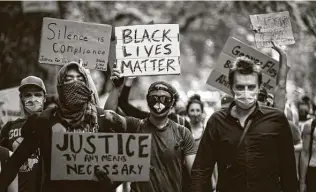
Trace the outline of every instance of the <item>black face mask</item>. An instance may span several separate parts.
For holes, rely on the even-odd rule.
[[[170,110],[171,107],[173,103],[173,99],[170,97],[166,96],[162,96],[150,95],[152,96],[147,96],[147,100],[149,108],[157,114],[162,114],[169,110]]]

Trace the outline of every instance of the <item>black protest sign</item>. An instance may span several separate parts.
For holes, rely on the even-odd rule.
[[[148,181],[149,179],[151,144],[151,135],[149,134],[108,133],[68,133],[54,132],[52,142],[51,176],[51,180],[91,180],[95,177],[94,173],[98,170],[104,171],[112,181]]]
[[[116,54],[117,66],[121,72],[122,76],[137,76],[160,75],[172,75],[181,73],[180,66],[179,24],[156,24],[154,25],[140,25],[116,27],[115,29],[116,41]]]

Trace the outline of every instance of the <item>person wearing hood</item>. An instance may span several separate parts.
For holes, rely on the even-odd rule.
[[[114,132],[109,126],[105,126],[105,123],[102,118],[103,110],[97,107],[96,98],[92,89],[85,69],[78,62],[70,62],[61,68],[57,76],[57,83],[58,99],[56,107],[45,110],[40,115],[31,115],[23,125],[21,133],[24,138],[22,142],[11,157],[2,171],[0,175],[0,191],[9,185],[23,163],[39,148],[40,152],[41,161],[43,165],[41,184],[41,192],[69,191],[84,192],[93,191],[97,192],[106,191],[111,191],[116,187],[105,174],[104,172],[98,171],[95,172],[96,180],[82,180],[78,181],[68,180],[51,180],[51,150],[52,132],[88,132],[92,133],[101,132]]]

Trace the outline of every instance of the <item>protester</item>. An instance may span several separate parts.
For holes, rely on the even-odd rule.
[[[268,94],[265,88],[261,88],[259,91],[258,95],[258,99],[257,100],[260,105],[262,105],[267,106],[267,102]]]
[[[112,130],[100,116],[104,113],[102,109],[96,107],[96,103],[89,82],[85,69],[78,62],[71,62],[61,68],[57,77],[57,88],[59,99],[57,108],[48,109],[44,111],[38,116],[33,115],[28,118],[22,128],[22,136],[24,139],[9,160],[0,175],[0,190],[8,186],[23,163],[28,158],[39,148],[44,170],[41,187],[43,192],[70,191],[82,192],[93,191],[97,192],[108,191],[116,187],[103,172],[95,172],[98,181],[89,181],[85,180],[79,181],[54,181],[50,179],[51,165],[51,138],[52,132],[111,132]]]
[[[124,85],[120,95],[119,98],[118,105],[123,111],[127,116],[131,116],[142,119],[147,118],[149,115],[149,113],[141,110],[136,107],[135,107],[129,103],[128,99],[132,84],[133,84],[133,79],[135,78],[127,78]],[[190,125],[189,123],[184,117],[173,112],[174,113],[169,113],[168,117],[175,122],[186,127],[186,128],[190,129]],[[178,93],[176,91],[175,98],[175,103],[177,104],[179,97]]]
[[[151,161],[150,180],[147,182],[133,182],[131,185],[131,191],[136,192],[160,192],[164,191],[173,192],[178,192],[182,191],[182,164],[185,160],[187,170],[190,172],[195,157],[196,149],[193,137],[188,129],[174,122],[167,117],[175,103],[177,92],[171,85],[162,81],[153,83],[149,88],[147,95],[147,102],[150,112],[148,116],[142,119],[131,117],[122,117],[111,111],[106,112],[106,118],[119,128],[123,127],[127,133],[152,133],[151,156]],[[116,110],[117,106],[118,98],[120,91],[120,87],[123,83],[124,79],[120,77],[120,73],[115,67],[113,70],[112,77],[115,86],[111,91],[106,104],[105,105],[105,109]]]
[[[241,192],[253,191],[260,192],[296,192],[298,188],[296,174],[294,150],[290,126],[283,112],[276,109],[258,105],[257,96],[262,80],[262,75],[260,67],[251,60],[245,57],[239,57],[234,61],[233,66],[229,72],[229,84],[234,97],[234,101],[228,109],[223,109],[213,114],[210,118],[200,144],[192,170],[190,191],[204,192],[209,191],[211,183],[209,182],[214,168],[214,163],[218,164],[219,179],[217,185],[217,190],[224,192],[236,191]]]
[[[314,120],[309,123],[305,123],[303,128],[302,135],[303,145],[303,149],[301,153],[300,164],[300,192],[315,192],[316,190],[316,179],[315,181],[316,175],[316,134],[315,129],[316,121]]]
[[[23,125],[26,121],[29,116],[33,114],[42,112],[46,101],[46,89],[42,79],[34,76],[28,76],[22,80],[19,88],[20,96],[20,101],[22,105],[24,113],[24,116],[19,118],[16,120],[7,122],[3,128],[0,134],[0,145],[14,152],[18,147],[23,140],[21,133],[21,129]],[[30,192],[39,191],[39,184],[41,171],[39,163],[39,152],[37,149],[24,163],[20,168],[18,174],[19,180],[19,192]]]
[[[1,172],[1,167],[5,165],[5,163],[9,158],[12,154],[12,152],[5,148],[0,146],[0,174]],[[17,176],[8,187],[8,188],[3,191],[5,192],[18,192],[18,176]]]
[[[196,94],[194,94],[194,95],[190,97],[186,108],[186,113],[188,116],[190,120],[191,131],[197,147],[198,147],[202,137],[205,129],[203,119],[202,121],[202,116],[204,112],[204,104],[201,100],[200,95]],[[212,177],[212,189],[215,190],[217,177],[217,170],[215,167]],[[186,185],[189,186],[189,182]],[[187,188],[186,190],[188,190],[188,187]]]

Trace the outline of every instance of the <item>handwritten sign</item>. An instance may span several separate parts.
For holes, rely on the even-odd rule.
[[[267,47],[272,47],[271,41],[273,40],[277,43],[281,45],[285,45],[294,44],[295,42],[293,35],[289,13],[288,11],[284,11],[286,12],[281,12],[266,14],[250,15],[250,19],[253,26],[253,28],[255,32],[255,37],[256,45],[258,48]]]
[[[274,78],[276,78],[278,74],[279,68],[279,62],[272,58],[266,55],[246,44],[233,37],[229,37],[217,61],[216,67],[220,69],[229,69],[229,66],[237,57],[244,56],[252,60],[262,68],[262,72]]]
[[[207,81],[207,84],[211,85],[211,86],[216,88],[230,95],[232,95],[230,88],[228,77],[228,72],[226,73],[221,71],[217,69],[214,69],[211,73]],[[274,94],[274,90],[276,86],[276,80],[271,77],[264,74],[262,74],[262,81],[261,88],[263,87],[268,91],[266,92]]]
[[[39,12],[57,12],[59,10],[58,5],[56,1],[22,1],[22,8],[24,13]]]
[[[109,178],[114,181],[149,181],[151,145],[151,135],[149,134],[108,133],[69,133],[53,132],[52,143],[51,176],[51,180],[91,180],[95,177],[94,174],[96,170],[101,170],[108,174]]]
[[[23,115],[22,108],[20,104],[20,99],[19,95],[20,93],[17,86],[12,88],[6,89],[0,91],[0,126],[2,126],[9,121],[11,121],[15,120]]]
[[[172,75],[181,73],[180,66],[179,24],[157,24],[155,25],[140,25],[117,27],[115,28],[116,40],[116,52],[117,66],[120,70],[123,76],[136,76],[159,75]]]
[[[91,23],[77,22],[65,20],[49,18],[44,18],[43,21],[39,60],[40,63],[49,64],[64,65],[70,61],[82,59],[84,62],[83,66],[89,69],[94,69],[106,71],[107,67],[109,51],[111,34],[112,27],[109,25],[97,24]]]
[[[253,61],[257,64],[261,66],[262,70],[262,79],[263,81],[261,87],[263,87],[270,93],[274,94],[274,90],[276,86],[276,78],[278,74],[279,66],[279,62],[244,43],[233,37],[229,37],[220,55],[217,60],[215,68],[211,73],[206,83],[226,93],[231,95],[230,87],[228,81],[228,76],[229,70],[234,61],[238,57],[245,56]]]

